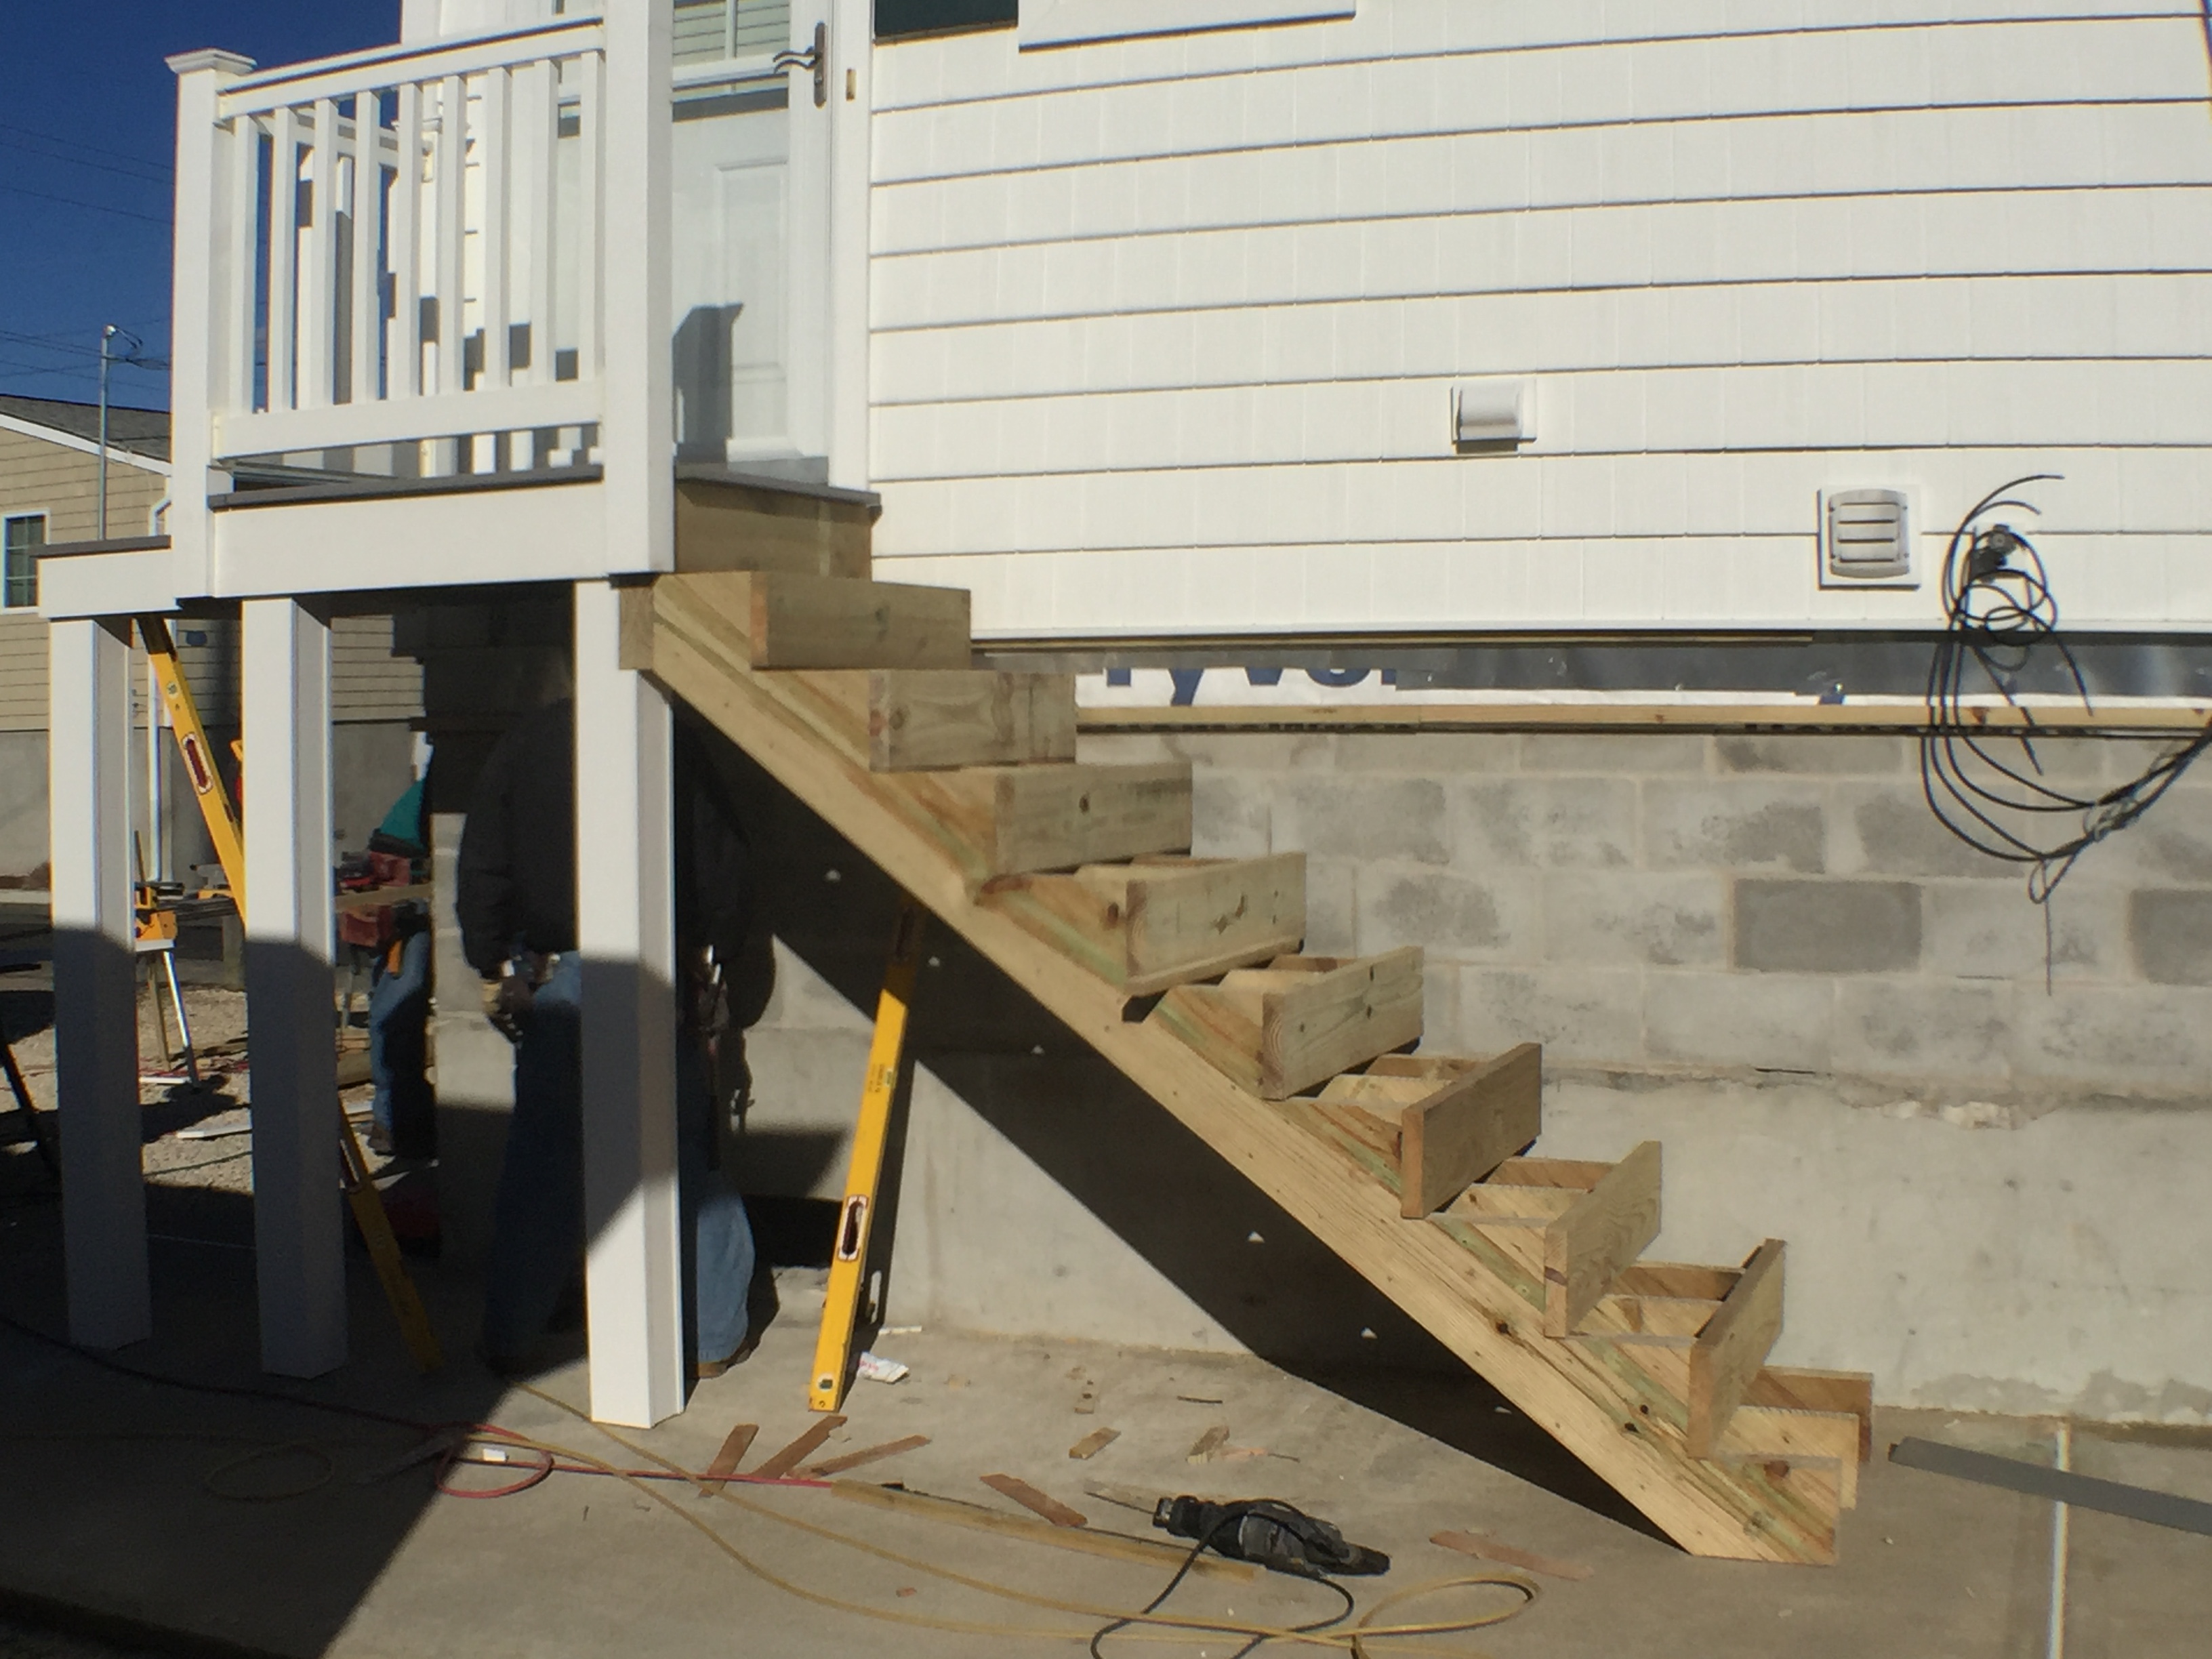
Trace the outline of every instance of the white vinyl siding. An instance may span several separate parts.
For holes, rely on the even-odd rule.
[[[1934,620],[1935,590],[1820,592],[1815,553],[1822,489],[1906,489],[1923,568],[1966,505],[2012,476],[2051,471],[2040,536],[2072,625],[2212,627],[2212,135],[2203,20],[2196,5],[1749,0],[1726,9],[1473,5],[1448,0],[1366,0],[1353,21],[1022,53],[1005,32],[889,45],[875,56],[871,475],[886,498],[876,548],[905,578],[975,587],[979,630],[996,635],[1525,627],[1899,625]],[[1541,398],[1539,435],[1517,455],[1457,456],[1449,427],[1451,384],[1489,374],[1529,377]]]

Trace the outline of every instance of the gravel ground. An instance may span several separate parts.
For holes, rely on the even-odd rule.
[[[149,1181],[244,1193],[251,1191],[250,1073],[229,1057],[246,1034],[246,997],[240,991],[187,983],[182,992],[195,1046],[204,1057],[202,1085],[143,1079],[139,1098],[148,1115],[143,1166]],[[34,1102],[50,1110],[54,1097],[54,1035],[50,1024],[14,1039],[12,1047]],[[142,994],[137,1002],[137,1042],[143,1079],[163,1079],[181,1071],[161,1060],[175,1035],[165,988],[160,1003],[165,1030],[156,1032],[153,999]],[[373,1090],[361,1083],[341,1091],[341,1097],[358,1126],[365,1127]],[[365,1014],[366,996],[356,997],[356,1020]],[[20,980],[9,988],[33,990]]]

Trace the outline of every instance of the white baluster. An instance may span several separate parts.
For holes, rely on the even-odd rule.
[[[531,228],[528,313],[531,346],[527,379],[530,384],[547,384],[554,380],[556,343],[554,323],[555,261],[558,232],[556,157],[558,137],[559,82],[555,64],[550,60],[533,64],[526,72],[526,91],[520,105],[530,137],[521,153]]]
[[[421,275],[419,267],[422,180],[421,88],[411,82],[399,88],[395,129],[397,169],[390,209],[391,266],[393,273],[394,313],[388,343],[387,397],[411,399],[421,391]]]
[[[268,312],[268,406],[273,410],[299,407],[296,367],[299,326],[298,223],[299,127],[296,110],[288,106],[275,113],[270,192],[272,203]]]
[[[255,410],[257,291],[261,271],[258,199],[260,130],[253,117],[240,116],[230,124],[229,230],[232,247],[227,276],[229,309],[225,371],[211,389],[211,400],[219,407],[245,413]]]
[[[454,75],[445,78],[441,89],[440,123],[435,161],[436,285],[439,319],[438,392],[447,395],[464,390],[464,264],[465,214],[466,91],[463,78]]]
[[[484,73],[483,93],[483,128],[477,145],[483,190],[482,222],[483,368],[478,386],[496,389],[507,386],[512,378],[509,345],[513,173],[510,125],[511,76],[505,67],[495,67]]]
[[[336,299],[336,230],[340,193],[339,149],[336,100],[326,96],[315,103],[313,142],[309,157],[310,214],[301,265],[301,325],[299,342],[299,403],[301,407],[325,407],[334,402]]]
[[[604,256],[601,230],[601,205],[605,157],[602,132],[604,55],[592,50],[580,58],[579,142],[582,148],[575,234],[572,239],[578,296],[578,377],[595,381],[601,376],[600,329],[601,261]]]
[[[380,362],[381,340],[380,228],[382,194],[380,93],[367,89],[355,95],[352,265],[351,275],[352,302],[350,369],[350,401],[358,405],[380,398]]]

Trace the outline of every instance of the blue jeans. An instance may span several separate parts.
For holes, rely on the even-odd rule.
[[[368,1026],[370,1068],[374,1089],[373,1119],[403,1157],[428,1156],[435,1144],[435,1099],[425,1076],[432,937],[426,929],[400,943],[397,971],[387,971],[386,951],[380,950],[372,972]]]
[[[514,1064],[515,1103],[497,1194],[483,1331],[485,1349],[496,1357],[520,1359],[537,1344],[569,1281],[585,1243],[580,1057],[580,960],[569,952],[538,990]],[[696,1044],[681,1033],[677,1038],[678,1174],[689,1288],[686,1325],[694,1358],[719,1362],[733,1353],[748,1334],[746,1298],[756,1257],[753,1238],[741,1196],[708,1163],[712,1097]]]

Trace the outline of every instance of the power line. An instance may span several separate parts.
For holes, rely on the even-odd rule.
[[[74,198],[30,190],[10,185],[0,185],[0,191],[70,205],[169,228],[170,221],[167,216],[157,216]]]
[[[171,182],[166,179],[105,163],[76,158],[45,150],[21,140],[0,137],[0,147],[13,149],[40,159],[75,167],[92,169],[166,189]]]
[[[165,179],[173,173],[167,163],[151,161],[131,153],[108,149],[72,138],[65,138],[5,122],[0,122],[0,131],[68,147],[118,161],[128,161],[159,172]]]

